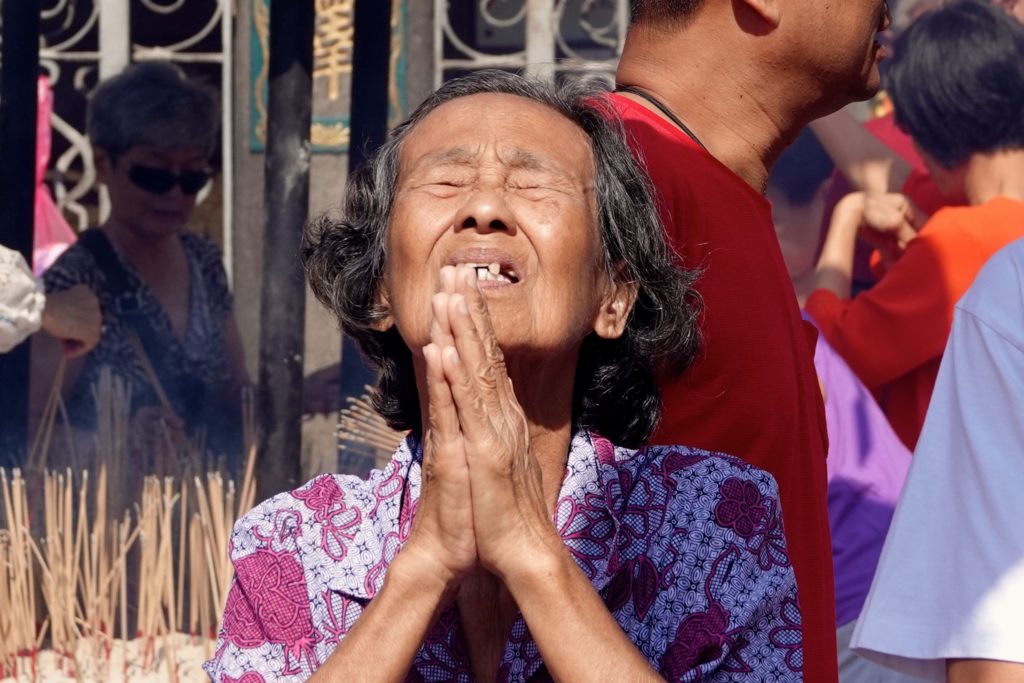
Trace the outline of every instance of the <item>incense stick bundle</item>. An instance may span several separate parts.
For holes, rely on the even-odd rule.
[[[28,523],[28,506],[25,494],[25,483],[19,470],[14,470],[10,479],[5,470],[0,470],[0,490],[2,494],[5,525],[0,540],[0,555],[3,559],[3,578],[4,588],[0,590],[0,596],[5,600],[0,605],[0,650],[3,654],[3,660],[0,664],[6,671],[17,672],[20,658],[34,658],[36,653],[36,628],[37,620],[35,596],[35,580],[31,539]]]
[[[129,447],[131,388],[118,376],[105,369],[93,389],[97,410],[97,428],[87,461],[77,461],[75,470],[29,472],[29,481],[18,471],[0,471],[0,680],[15,676],[43,679],[116,680],[165,674],[173,682],[187,677],[179,665],[180,657],[196,657],[196,648],[209,657],[234,573],[227,553],[232,526],[255,502],[256,425],[251,392],[242,398],[246,461],[241,485],[203,466],[201,441],[168,444],[168,460],[157,468],[170,477],[143,476],[147,467]],[[63,406],[55,389],[34,453],[43,453]],[[198,636],[198,643],[183,639],[181,631]],[[37,455],[35,463],[42,468],[48,459]],[[38,655],[44,643],[49,649]]]
[[[354,444],[368,446],[377,451],[374,455],[377,461],[390,457],[404,437],[405,433],[391,429],[382,417],[373,409],[371,396],[366,395],[359,397],[350,397],[345,400],[349,405],[340,412],[338,434],[341,450],[347,450]]]

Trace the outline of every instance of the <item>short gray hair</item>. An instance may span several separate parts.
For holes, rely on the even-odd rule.
[[[93,144],[115,157],[136,145],[143,144],[166,148],[199,147],[211,156],[216,146],[219,126],[219,108],[217,95],[209,88],[189,80],[177,66],[166,62],[145,62],[129,66],[120,74],[101,83],[91,96],[87,119],[87,131]]]

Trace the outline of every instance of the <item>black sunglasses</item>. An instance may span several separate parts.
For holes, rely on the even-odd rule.
[[[212,176],[208,171],[187,171],[179,175],[164,169],[150,167],[136,164],[131,166],[128,173],[129,180],[136,186],[144,191],[159,195],[166,194],[176,185],[180,187],[183,194],[191,196],[196,194],[208,183]]]

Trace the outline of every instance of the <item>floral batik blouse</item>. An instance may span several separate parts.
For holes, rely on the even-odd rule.
[[[680,447],[621,448],[583,430],[574,436],[554,518],[565,544],[626,634],[657,671],[672,681],[802,681],[801,619],[794,576],[784,539],[776,485],[770,475],[731,457]],[[383,584],[388,567],[409,534],[421,492],[422,445],[413,434],[401,444],[389,465],[363,480],[353,476],[324,474],[291,493],[283,493],[259,505],[236,524],[230,550],[235,572],[215,653],[204,668],[217,683],[260,683],[306,680],[330,655]],[[408,681],[472,681],[472,673],[456,605],[444,610],[425,638],[408,675]],[[537,648],[520,614],[509,634],[498,676],[501,681],[550,681]]]

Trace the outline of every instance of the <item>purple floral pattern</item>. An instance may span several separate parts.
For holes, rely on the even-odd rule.
[[[715,509],[715,517],[717,522],[724,527],[731,528],[740,538],[749,539],[757,532],[766,513],[764,498],[755,483],[732,477],[725,481],[720,488],[721,498]]]
[[[782,532],[775,482],[770,476],[733,458],[680,447],[618,448],[600,437],[580,431],[573,439],[554,520],[568,550],[604,599],[606,606],[643,655],[670,681],[802,681],[802,646],[797,591]],[[381,587],[389,565],[408,536],[420,494],[422,452],[412,436],[400,446],[389,466],[364,480],[349,476],[321,476],[295,491],[264,502],[237,523],[232,539],[232,560],[236,570],[218,646],[206,669],[215,682],[304,681],[325,661]],[[426,637],[408,675],[408,681],[473,681],[457,606],[444,610]],[[525,622],[519,615],[509,634],[499,671],[500,681],[538,681],[551,680]]]

